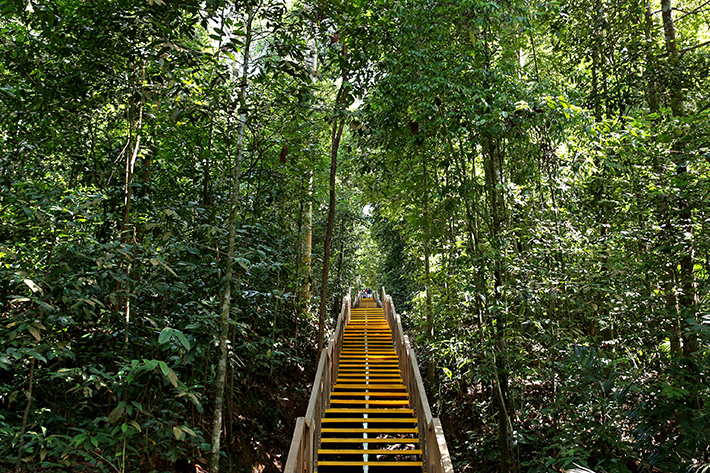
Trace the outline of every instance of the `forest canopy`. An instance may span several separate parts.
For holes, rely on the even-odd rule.
[[[385,287],[394,300],[420,358],[433,411],[441,418],[456,471],[544,472],[586,468],[599,472],[679,472],[710,464],[710,2],[702,0],[350,0],[104,0],[8,0],[0,6],[0,465],[9,471],[187,471],[199,464],[210,471],[282,471],[296,418],[305,411],[318,355],[347,293]]]

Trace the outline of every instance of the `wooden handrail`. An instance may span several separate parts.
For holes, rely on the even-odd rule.
[[[373,291],[373,298],[376,303],[378,308],[382,308],[383,306],[383,304],[379,297],[377,293],[377,291]]]
[[[395,347],[399,357],[405,383],[408,387],[410,395],[410,400],[419,420],[420,441],[423,452],[425,471],[429,473],[453,473],[453,467],[441,424],[439,419],[432,416],[415,353],[410,345],[409,338],[403,331],[400,317],[397,313],[391,297],[387,295],[383,286],[382,291],[382,303],[387,321],[392,329],[395,343]]]
[[[352,303],[352,307],[355,308],[359,307],[359,305],[361,301],[363,295],[363,291],[362,290],[358,290],[355,298]]]
[[[337,375],[338,363],[342,345],[345,326],[349,320],[352,306],[350,292],[343,299],[340,312],[334,333],[330,337],[327,345],[321,352],[311,395],[305,417],[298,417],[287,460],[284,469],[284,473],[310,473],[314,471],[317,452],[318,441],[320,437],[321,419],[330,401],[331,387]]]

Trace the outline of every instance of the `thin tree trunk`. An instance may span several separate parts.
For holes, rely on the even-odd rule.
[[[302,269],[302,273],[298,282],[298,312],[297,317],[304,317],[308,311],[311,297],[312,275],[312,237],[313,215],[313,204],[312,200],[313,188],[313,175],[311,171],[309,178],[308,187],[308,200],[304,219],[302,240],[299,249],[299,264]],[[315,84],[318,77],[318,53],[317,42],[314,40],[312,51],[311,80]]]
[[[597,122],[601,121],[602,117],[599,95],[599,88],[598,81],[600,56],[599,47],[599,41],[597,36],[594,41],[592,52],[592,89],[591,93],[592,97],[592,107],[594,111],[594,117]]]
[[[313,175],[311,174],[309,178],[308,189],[308,200],[303,221],[303,233],[302,242],[300,250],[300,260],[302,267],[302,275],[300,283],[300,295],[299,300],[300,304],[299,311],[301,316],[305,316],[308,311],[311,297],[312,277],[312,238],[313,216],[313,203],[311,199],[313,191]]]
[[[696,293],[694,267],[694,249],[692,239],[688,238],[680,254],[680,266],[679,283],[681,291],[678,301],[681,307],[681,318],[685,320],[695,318]],[[672,148],[678,181],[682,184],[677,203],[679,224],[683,235],[693,235],[691,205],[686,198],[688,165],[686,159],[685,145],[681,138],[676,140]],[[677,70],[679,60],[674,22],[672,15],[672,0],[662,0],[661,5],[666,49],[668,53],[671,70]],[[685,115],[682,87],[680,83],[668,83],[672,111],[674,116],[679,118]],[[697,336],[691,330],[682,330],[683,356],[691,356],[698,348]],[[681,74],[670,74],[671,77],[679,77]]]
[[[249,5],[246,10],[248,14],[239,102],[240,106],[239,123],[236,154],[232,175],[233,186],[230,205],[228,246],[220,307],[219,356],[215,382],[215,403],[212,427],[212,442],[208,469],[210,473],[219,473],[219,458],[225,387],[227,367],[227,342],[229,334],[229,322],[231,307],[231,292],[233,272],[233,261],[235,253],[236,225],[238,218],[238,210],[240,189],[241,165],[243,153],[246,118],[245,114],[247,83],[250,59],[250,49],[252,38],[253,8]]]
[[[204,159],[203,166],[203,178],[202,201],[203,208],[212,208],[212,185],[210,169],[212,155],[214,128],[214,117],[212,117],[210,121],[209,137],[208,140],[207,153]]]
[[[30,370],[28,380],[28,390],[26,394],[27,398],[26,408],[23,414],[21,429],[19,435],[18,455],[15,466],[15,473],[19,473],[21,469],[22,450],[24,445],[24,436],[27,428],[28,418],[31,406],[35,367],[36,363],[36,358],[33,357],[31,361]]]
[[[433,310],[431,292],[430,259],[430,252],[429,199],[429,187],[428,176],[427,159],[425,158],[423,163],[424,197],[424,240],[423,244],[424,248],[425,277],[426,295],[426,331],[425,335],[427,343],[431,346],[433,342]],[[434,386],[435,368],[433,359],[430,355],[427,367],[427,377],[430,389]]]
[[[654,28],[651,4],[650,0],[646,1],[644,30],[646,45],[646,82],[647,86],[646,91],[650,113],[656,113],[660,110],[658,92],[658,85],[655,77],[656,65],[656,60],[653,51],[653,38],[652,33]]]
[[[133,108],[132,104],[128,107],[129,133],[129,139],[126,151],[126,161],[124,187],[124,209],[120,237],[123,245],[130,245],[132,237],[130,218],[131,212],[131,206],[133,191],[133,183],[135,171],[135,166],[140,148],[141,137],[140,132],[142,126],[143,114],[143,99],[141,98],[138,107],[138,115],[137,122],[133,122]],[[125,323],[123,352],[125,353],[128,348],[131,316],[131,297],[125,297],[123,301],[123,306]],[[132,269],[131,252],[127,247],[123,247],[126,254],[124,258],[127,281],[124,285],[124,292],[129,293],[131,289],[130,286],[130,276]],[[143,67],[141,85],[142,85],[146,68]],[[134,92],[134,96],[136,91],[134,86]]]
[[[344,290],[342,286],[342,282],[344,269],[344,258],[345,236],[345,223],[346,219],[344,215],[341,220],[340,237],[340,246],[338,258],[338,264],[337,281],[336,285],[337,291],[333,294],[332,303],[332,311],[337,318],[339,309],[341,308],[337,306],[338,296],[343,294]]]
[[[506,315],[504,310],[502,298],[503,272],[501,234],[504,217],[504,204],[500,189],[502,182],[502,159],[500,147],[497,139],[489,138],[484,141],[484,149],[486,161],[484,166],[486,185],[488,192],[490,211],[492,217],[491,232],[491,237],[494,253],[493,271],[494,275],[493,304],[495,322],[495,346],[498,353],[496,357],[496,375],[499,393],[494,393],[494,400],[498,408],[499,446],[501,458],[500,473],[510,473],[512,465],[512,453],[509,443],[510,432],[508,427],[510,423],[508,403],[508,377],[505,362]]]
[[[327,304],[327,297],[329,266],[334,222],[336,199],[336,191],[335,186],[336,182],[337,160],[337,156],[345,122],[345,118],[342,114],[346,100],[345,79],[342,84],[337,95],[336,100],[335,115],[333,121],[333,127],[331,135],[331,159],[329,189],[329,205],[328,218],[325,238],[324,243],[324,254],[320,296],[319,315],[318,349],[322,349],[324,345],[325,333],[325,319]]]

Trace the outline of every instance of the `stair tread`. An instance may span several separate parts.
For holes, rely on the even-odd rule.
[[[330,455],[335,454],[350,455],[355,454],[390,455],[421,455],[423,450],[398,450],[376,449],[342,449],[344,450],[336,449],[319,449],[318,454]]]
[[[403,466],[401,467],[410,466],[423,466],[423,462],[419,461],[415,462],[415,461],[398,462],[394,461],[370,461],[366,462],[362,461],[318,461],[318,466],[387,466],[392,467]]]
[[[387,414],[413,414],[415,410],[408,408],[328,408],[325,413],[350,413],[354,414],[359,413],[368,413]]]
[[[383,439],[379,438],[332,438],[326,437],[321,440],[321,443],[371,443],[394,444],[419,444],[419,438],[400,439],[402,438],[387,438]]]
[[[360,307],[352,309],[344,330],[342,342],[337,353],[337,376],[331,388],[329,407],[322,411],[319,456],[339,460],[318,460],[318,467],[345,467],[349,466],[398,467],[417,467],[420,472],[424,461],[413,461],[422,456],[417,417],[411,405],[407,386],[404,382],[392,329],[382,307],[378,308],[372,299],[361,301]],[[368,459],[352,457],[356,455],[371,455]],[[412,456],[402,458],[406,461],[396,461],[397,456]]]
[[[399,428],[395,427],[391,428],[380,427],[376,428],[369,428],[322,428],[320,432],[331,433],[374,433],[378,434],[397,433],[410,433],[414,434],[418,433],[418,427],[410,428]]]
[[[344,418],[340,417],[334,418],[330,418],[326,417],[321,419],[321,423],[370,423],[374,424],[391,423],[396,423],[411,424],[419,422],[415,417],[407,418]]]

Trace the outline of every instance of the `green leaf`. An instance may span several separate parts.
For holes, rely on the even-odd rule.
[[[158,260],[160,264],[174,276],[177,277],[177,275],[172,268],[171,268],[165,263],[161,260]]]
[[[166,378],[174,387],[178,388],[178,380],[177,376],[173,370],[167,366],[165,362],[159,360],[159,365],[163,374]]]
[[[160,333],[159,338],[159,340],[158,340],[161,345],[167,343],[172,337],[173,333],[173,329],[169,327],[165,327]]]
[[[24,279],[23,281],[32,291],[34,293],[40,292],[41,294],[41,289],[36,283],[29,279]]]
[[[29,329],[29,331],[35,339],[39,342],[41,339],[40,333],[38,329],[36,327],[32,326],[30,326]]]
[[[235,260],[244,270],[248,270],[248,266],[246,265],[250,264],[250,261],[244,258],[238,257],[240,258],[235,258]]]
[[[83,432],[74,437],[73,440],[76,446],[78,446],[82,444],[86,439],[88,435],[84,432]]]
[[[174,426],[172,429],[173,431],[174,437],[175,435],[176,440],[181,440],[184,436],[185,435],[183,431],[178,426]]]
[[[196,433],[191,429],[189,427],[182,425],[184,426],[179,426],[181,430],[193,437],[196,437]]]
[[[108,417],[108,421],[112,424],[119,420],[124,414],[126,409],[126,405],[125,401],[121,401],[111,412]]]
[[[174,330],[173,333],[186,350],[190,350],[191,346],[189,341],[185,335],[179,330]]]

